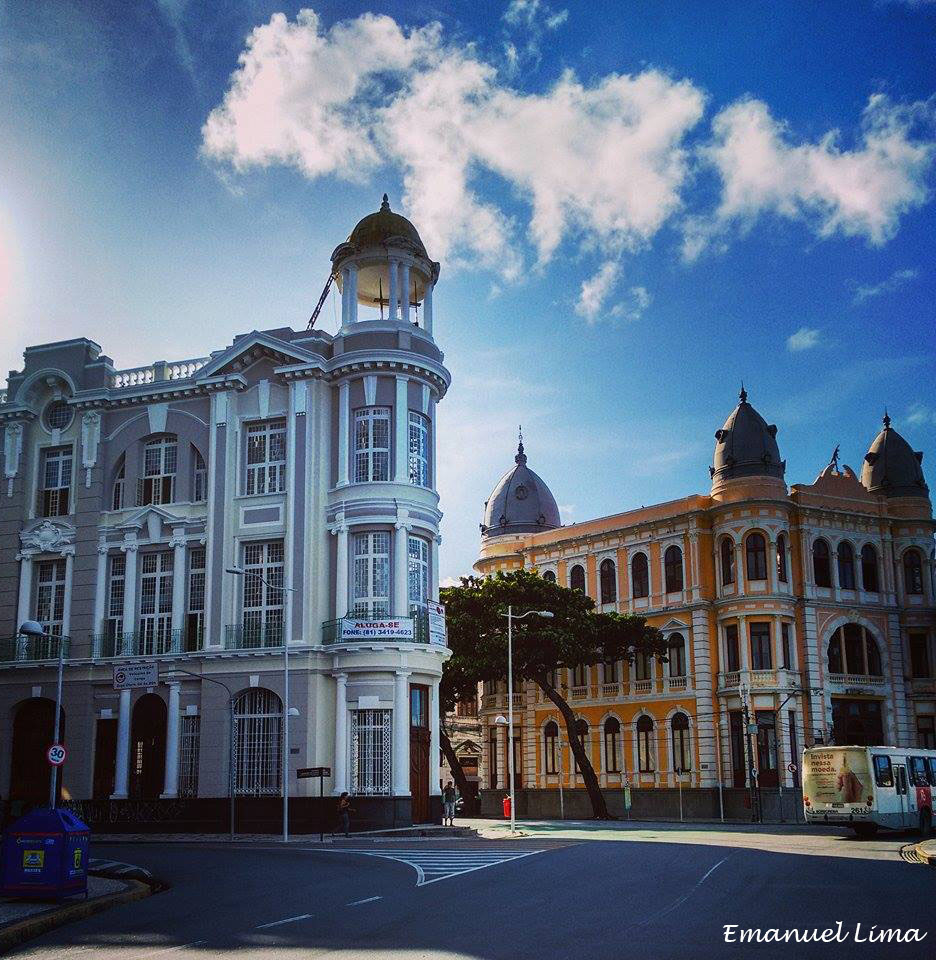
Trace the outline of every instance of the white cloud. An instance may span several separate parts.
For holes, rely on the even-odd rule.
[[[895,104],[884,94],[871,95],[862,115],[860,142],[850,150],[841,148],[839,130],[830,130],[816,143],[794,143],[787,125],[773,118],[766,103],[755,99],[742,99],[719,112],[713,120],[713,140],[699,151],[702,160],[716,168],[722,182],[720,203],[712,218],[698,218],[688,221],[683,253],[688,260],[698,255],[713,237],[717,237],[734,225],[745,231],[764,213],[807,222],[820,238],[838,234],[863,237],[873,245],[880,246],[896,232],[901,215],[925,202],[929,194],[925,181],[935,154],[931,136],[934,117],[934,101],[921,101],[908,105]],[[920,136],[925,128],[929,140]]]
[[[866,285],[856,286],[853,303],[859,304],[867,300],[896,290],[915,279],[919,275],[917,269],[897,269],[890,276],[878,284]]]
[[[611,311],[612,316],[631,322],[640,319],[644,312],[650,305],[653,298],[644,286],[635,286],[630,288],[626,296],[614,305]]]
[[[922,403],[916,402],[911,405],[905,418],[906,422],[916,426],[923,425],[936,424],[936,411]]]
[[[614,261],[605,261],[593,276],[582,282],[579,297],[575,307],[576,313],[590,321],[596,320],[620,275],[620,265]]]
[[[568,9],[563,9],[558,11],[554,11],[540,0],[511,0],[503,15],[504,21],[514,27],[523,26],[529,29],[533,29],[541,22],[546,29],[555,30],[568,20]]]
[[[330,175],[360,182],[388,163],[403,171],[405,213],[414,219],[433,257],[490,266],[509,279],[518,277],[524,259],[521,232],[533,243],[540,265],[547,262],[567,237],[613,253],[646,245],[681,204],[680,192],[687,175],[686,134],[702,117],[704,96],[690,81],[677,81],[652,68],[635,75],[608,74],[586,87],[569,70],[544,94],[522,94],[500,82],[495,67],[479,59],[473,47],[445,43],[438,23],[406,32],[391,17],[366,15],[323,29],[316,13],[303,9],[293,22],[280,13],[252,31],[222,102],[212,110],[203,128],[203,155],[241,172],[276,164],[293,166],[310,179]],[[476,182],[480,173],[496,173],[531,207],[526,230],[496,205],[482,199]]]
[[[820,330],[816,328],[811,328],[804,326],[788,337],[787,342],[787,349],[791,352],[799,352],[811,349],[819,345],[820,341]]]

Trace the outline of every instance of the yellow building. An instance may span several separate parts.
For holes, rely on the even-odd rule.
[[[716,787],[746,787],[751,761],[763,794],[799,786],[796,765],[802,748],[815,742],[882,743],[936,747],[936,611],[933,580],[933,516],[919,455],[891,426],[888,418],[866,454],[860,477],[834,457],[812,484],[786,485],[776,432],[752,407],[742,389],[739,402],[716,436],[710,492],[563,527],[549,487],[527,465],[522,442],[513,467],[502,477],[485,506],[478,574],[525,567],[592,596],[598,610],[640,613],[668,637],[668,662],[604,663],[566,671],[558,679],[579,720],[587,751],[603,786],[708,788],[709,812],[717,813]],[[556,813],[556,787],[582,787],[582,778],[570,770],[571,756],[557,711],[532,682],[514,693],[516,775],[520,810]],[[507,784],[506,728],[493,720],[507,711],[504,685],[486,684],[481,705],[484,787],[501,791]]]

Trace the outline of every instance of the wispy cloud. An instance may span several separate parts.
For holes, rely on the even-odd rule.
[[[787,342],[787,348],[789,352],[799,352],[811,349],[819,345],[820,341],[820,330],[817,328],[811,328],[804,326],[788,337]]]
[[[910,406],[904,419],[908,423],[916,426],[936,424],[936,410],[920,402],[916,402]]]
[[[592,323],[596,320],[618,279],[620,275],[620,264],[614,261],[605,261],[595,274],[582,282],[579,297],[575,307],[575,312]]]
[[[855,305],[860,304],[868,300],[894,291],[898,289],[917,278],[919,274],[918,269],[896,269],[891,276],[877,284],[856,286],[853,301]]]

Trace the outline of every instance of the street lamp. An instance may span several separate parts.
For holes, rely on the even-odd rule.
[[[284,703],[284,734],[283,739],[284,745],[282,763],[283,795],[283,842],[288,842],[288,825],[289,821],[288,804],[289,727],[289,717],[298,715],[298,710],[290,708],[289,697],[288,622],[284,626],[283,637]],[[236,567],[227,567],[226,572],[237,576],[254,578],[271,589],[278,590],[283,593],[299,593],[295,588],[272,584],[259,574],[255,572]]]
[[[53,743],[58,745],[60,734],[60,721],[62,696],[65,640],[71,639],[63,635],[48,634],[39,622],[28,620],[20,625],[19,632],[21,636],[46,639],[59,639],[58,659],[57,688],[54,723]],[[52,810],[56,809],[57,793],[57,783],[58,765],[52,765],[50,777],[50,796],[49,805]]]
[[[518,615],[512,614],[512,605],[508,605],[507,614],[499,614],[506,617],[508,622],[508,717],[506,721],[508,728],[507,740],[508,750],[509,783],[510,799],[510,833],[515,834],[515,774],[513,732],[513,687],[512,664],[512,627],[513,621],[523,619],[529,616],[540,616],[546,618],[553,618],[553,612],[546,610],[530,610]],[[505,719],[499,716],[495,723]]]

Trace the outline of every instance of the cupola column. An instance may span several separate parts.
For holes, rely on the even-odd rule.
[[[434,283],[430,283],[426,287],[424,295],[423,308],[423,325],[426,332],[431,336],[433,332],[433,297]]]
[[[398,318],[399,312],[398,305],[399,301],[398,262],[394,257],[388,257],[389,281],[388,304],[388,316],[390,320],[394,320]]]
[[[349,311],[347,321],[350,325],[358,322],[358,269],[356,265],[351,265],[348,269],[348,277],[347,281],[350,291],[348,309]]]
[[[342,327],[348,326],[350,313],[350,273],[349,268],[345,267],[341,269],[342,289],[341,312],[341,323]]]
[[[339,407],[338,412],[338,442],[337,487],[347,486],[349,482],[349,455],[350,419],[350,384],[345,380],[339,385],[338,398]]]
[[[394,439],[395,457],[394,480],[398,483],[408,483],[408,388],[409,378],[405,376],[396,376],[395,410],[395,435]]]
[[[409,616],[408,599],[408,537],[409,527],[405,514],[400,514],[395,527],[393,577],[393,593],[394,597],[393,612],[394,617],[405,617]]]
[[[400,299],[401,307],[400,314],[401,320],[408,323],[410,320],[410,305],[411,301],[410,280],[410,266],[408,262],[400,262],[399,266],[400,274]]]

